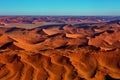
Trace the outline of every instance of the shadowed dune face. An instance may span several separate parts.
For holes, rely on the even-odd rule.
[[[67,24],[52,24],[31,28],[27,28],[5,27],[1,27],[0,30],[0,80],[119,80],[120,78],[120,26],[119,21],[113,21],[111,22],[97,23],[71,24],[73,25]],[[37,24],[39,21],[34,21],[34,24],[33,24],[32,20],[27,21],[21,23],[32,23],[32,25]],[[84,19],[83,22],[85,21]]]
[[[4,34],[0,36],[0,47],[4,46],[5,44],[13,42],[14,40],[8,37],[8,36]]]
[[[88,44],[91,45],[98,47],[100,47],[102,49],[107,50],[111,50],[116,48],[120,48],[120,44],[119,46],[120,42],[120,38],[117,36],[120,36],[120,32],[119,31],[117,32],[112,33],[104,32],[105,33],[98,35],[100,36],[97,36],[94,38],[89,39],[89,40]],[[116,45],[116,43],[117,43],[117,44]]]

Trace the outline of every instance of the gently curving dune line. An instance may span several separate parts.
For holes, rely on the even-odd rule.
[[[75,73],[74,68],[71,63],[68,57],[59,55],[57,54],[52,54],[54,55],[50,56],[51,57],[51,61],[52,63],[60,66],[64,68],[65,70],[63,80],[73,80],[74,78]]]
[[[33,74],[34,68],[27,64],[23,62],[24,63],[24,67],[21,73],[21,77],[22,75],[21,80],[33,80]]]

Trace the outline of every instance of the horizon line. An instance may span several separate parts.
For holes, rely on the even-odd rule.
[[[120,15],[0,15],[1,16],[89,16],[87,17],[91,16],[95,17],[93,16],[99,16],[97,17],[102,16],[107,16],[105,17],[109,16],[107,17],[112,16],[120,16]]]

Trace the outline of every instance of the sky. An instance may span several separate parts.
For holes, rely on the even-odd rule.
[[[100,15],[107,16],[111,15],[114,16],[120,16],[120,0],[0,0],[0,15],[65,15],[86,16],[102,16]]]

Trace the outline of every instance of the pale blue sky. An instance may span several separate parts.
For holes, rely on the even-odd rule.
[[[120,17],[120,0],[0,0],[0,15],[119,15]]]

